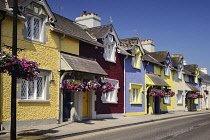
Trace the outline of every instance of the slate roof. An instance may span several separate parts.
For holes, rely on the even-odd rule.
[[[159,62],[160,62],[160,63],[165,61],[166,57],[167,56],[169,52],[167,51],[160,51],[158,52],[149,52],[149,56],[150,55],[154,58]]]
[[[199,75],[201,79],[205,82],[210,83],[210,76],[209,75],[204,73],[205,72],[199,71]]]
[[[86,58],[78,56],[65,53],[61,53],[62,56],[74,71],[84,72],[89,73],[103,75],[108,75],[96,61],[96,60],[88,58]]]
[[[184,69],[188,71],[192,74],[195,74],[196,70],[197,70],[198,66],[197,64],[193,64],[189,65],[184,65]]]
[[[164,65],[159,62],[149,54],[151,52],[146,51],[148,50],[143,49],[145,53],[142,57],[142,60],[145,61],[152,62],[150,63],[156,64],[160,66],[165,67]]]
[[[154,85],[167,86],[169,87],[169,85],[165,82],[163,78],[157,75],[149,73],[147,73],[148,77],[156,84]]]
[[[126,50],[131,50],[133,45],[136,44],[138,44],[139,38],[138,37],[134,37],[132,38],[120,39],[120,46],[124,48]]]
[[[113,28],[112,24],[107,24],[109,25],[105,25],[89,28],[85,29],[90,35],[98,39],[102,39],[110,29],[112,26]]]
[[[191,83],[187,83],[186,81],[186,83],[189,87],[191,90],[192,91],[199,92],[200,90],[192,84]]]
[[[57,20],[58,21],[54,23],[56,31],[64,33],[67,35],[80,40],[86,42],[100,47],[104,47],[103,45],[92,38],[91,37],[83,28],[81,28],[79,24],[73,21],[62,16],[55,13],[54,14],[54,15]]]
[[[183,55],[181,54],[173,54],[172,56],[171,54],[172,65],[173,67],[177,67],[180,61],[183,57]]]

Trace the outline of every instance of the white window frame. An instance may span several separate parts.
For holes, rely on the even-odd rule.
[[[43,100],[45,96],[44,95],[44,94],[45,84],[46,86],[45,82],[46,76],[40,76],[37,78],[42,78],[41,81],[42,81],[41,90],[42,88],[41,93],[41,97],[38,97],[37,93],[38,89],[37,82],[38,84],[38,80],[29,81],[22,79],[21,80],[21,99],[24,100]],[[33,83],[33,94],[32,95],[34,96],[30,97],[29,95],[29,91],[32,87],[30,89],[29,86],[30,83]],[[27,95],[23,96],[22,95],[22,82],[26,83],[25,84],[25,91],[26,93],[25,94]]]
[[[115,54],[116,50],[117,42],[114,41],[114,35],[110,34],[108,34],[104,39],[104,45],[106,46],[104,50],[105,50],[104,55],[104,59],[107,61],[111,62],[116,63],[116,59]]]
[[[41,41],[42,39],[42,19],[38,17],[30,15],[28,15],[27,17],[26,15],[26,20],[25,24],[26,26],[27,38],[34,41]],[[39,25],[38,23],[39,27],[39,34],[38,32],[39,37],[37,38],[34,37],[34,27],[35,29],[34,23],[34,19],[40,20],[39,21]],[[30,21],[30,34],[32,36],[28,36],[28,27],[29,29],[28,25],[28,21]],[[29,19],[30,17],[30,20]]]
[[[102,93],[101,99],[103,103],[112,103],[117,104],[118,102],[118,96],[117,98],[118,89],[120,88],[119,85],[119,80],[112,79],[106,78],[102,79],[102,82],[110,82],[114,84],[115,85],[115,89],[116,90],[105,93]]]
[[[51,70],[41,69],[40,68],[40,73],[38,77],[42,78],[42,95],[38,97],[37,96],[37,80],[33,80],[34,84],[34,88],[33,97],[30,98],[28,95],[28,89],[29,91],[28,84],[33,81],[22,80],[24,79],[19,79],[17,80],[18,88],[18,92],[17,99],[18,97],[18,102],[49,102],[50,95],[49,91],[50,85],[51,80],[52,82],[52,72]],[[25,97],[21,95],[22,89],[22,83],[23,81],[26,82],[26,87],[25,85],[26,90],[26,94]]]
[[[182,96],[183,91],[178,90],[177,95],[177,104],[183,104],[183,94]]]
[[[166,97],[163,97],[164,104],[170,104],[171,100],[170,102],[170,97],[168,96],[164,96]]]

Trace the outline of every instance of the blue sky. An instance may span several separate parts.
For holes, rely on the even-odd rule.
[[[183,54],[185,59],[188,64],[198,64],[200,68],[208,68],[208,72],[210,75],[210,58],[209,60],[210,52],[210,0],[47,0],[53,12],[58,13],[58,4],[62,7],[60,11],[61,15],[70,19],[73,20],[85,11],[90,12],[94,12],[98,14],[102,19],[102,25],[110,24],[110,15],[112,18],[114,27],[120,39],[128,38],[137,36],[138,32],[140,40],[148,39],[152,39],[156,46],[156,51],[168,51],[172,54]]]

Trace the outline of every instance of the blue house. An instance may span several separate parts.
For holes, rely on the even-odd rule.
[[[145,69],[142,60],[142,56],[144,55],[144,51],[141,45],[140,41],[138,37],[134,37],[132,38],[128,38],[120,40],[121,44],[121,47],[129,53],[131,55],[127,55],[127,57],[125,60],[125,86],[125,116],[130,116],[147,114],[145,112],[145,95],[146,97],[144,85],[145,85]]]

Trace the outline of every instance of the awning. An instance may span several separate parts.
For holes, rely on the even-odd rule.
[[[185,90],[189,91],[200,92],[200,90],[192,84],[190,83],[186,83],[185,86]]]
[[[104,75],[108,75],[96,61],[96,60],[90,58],[86,58],[79,56],[71,54],[61,53],[61,70],[68,71],[73,71],[84,72],[93,74]]]
[[[163,78],[159,76],[154,74],[148,74],[150,73],[146,74],[146,84],[148,85],[152,85],[165,86],[169,86],[164,80]]]

